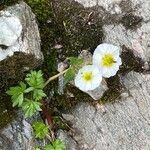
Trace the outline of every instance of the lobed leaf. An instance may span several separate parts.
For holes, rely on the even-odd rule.
[[[43,90],[39,89],[35,89],[33,92],[33,96],[34,100],[38,101],[42,99],[44,97],[46,97],[46,95]]]
[[[33,101],[34,100],[25,99],[25,102],[23,102],[22,107],[23,110],[25,114],[26,119],[28,117],[30,117],[35,113],[38,111],[42,111],[41,110],[40,106],[43,105],[39,102]]]
[[[43,75],[41,70],[37,71],[32,71],[28,74],[27,74],[25,79],[31,88],[32,87],[42,89],[44,86],[44,82]]]
[[[22,105],[24,98],[24,93],[26,89],[26,84],[23,83],[23,82],[19,82],[21,83],[17,86],[15,87],[10,87],[10,88],[6,93],[11,96],[11,99],[13,103],[13,107],[18,106],[16,105],[21,106]]]
[[[48,144],[46,145],[44,150],[65,150],[66,148],[65,144],[63,143],[65,142],[60,141],[62,140],[57,139],[55,140],[50,144]]]
[[[48,127],[48,126],[41,122],[34,122],[32,126],[34,130],[35,136],[36,138],[40,138],[41,139],[45,138],[45,137],[48,133],[49,132]]]

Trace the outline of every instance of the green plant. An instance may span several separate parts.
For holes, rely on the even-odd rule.
[[[51,77],[45,82],[44,83],[43,75],[41,71],[32,71],[28,74],[27,74],[25,79],[26,83],[22,82],[20,82],[18,86],[12,87],[7,91],[7,94],[10,95],[13,103],[13,107],[17,106],[22,108],[25,114],[25,117],[30,117],[34,114],[39,111],[43,112],[44,116],[43,120],[48,123],[48,126],[45,124],[41,122],[36,122],[33,124],[33,128],[35,133],[35,137],[38,138],[42,139],[50,135],[51,139],[50,137],[51,144],[46,145],[44,149],[47,150],[64,150],[65,146],[63,142],[59,140],[54,138],[54,135],[52,129],[52,125],[53,123],[51,117],[48,113],[47,106],[46,108],[45,101],[42,99],[47,96],[44,92],[44,88],[50,82],[55,79],[64,74],[64,83],[66,84],[71,81],[75,78],[75,84],[80,90],[84,91],[93,90],[98,87],[101,83],[102,77],[100,70],[101,69],[107,71],[106,73],[102,75],[108,77],[115,75],[114,74],[118,71],[110,67],[111,64],[117,63],[115,67],[119,70],[119,65],[121,65],[121,58],[119,58],[118,62],[114,59],[119,57],[119,49],[115,46],[107,44],[103,44],[103,46],[99,45],[96,49],[93,56],[93,65],[86,65],[90,62],[84,62],[82,58],[69,57],[70,65],[70,67],[62,72],[58,73],[58,74]],[[102,54],[101,50],[102,51],[104,47],[103,48],[104,45],[107,51],[107,47],[109,47],[109,55],[107,55],[105,50]],[[97,67],[99,66],[102,62],[102,66]],[[101,58],[101,60],[99,63],[99,58]],[[109,65],[109,68],[105,68],[105,66],[108,67]],[[85,67],[82,67],[84,63]],[[111,72],[108,70],[111,69]]]
[[[64,83],[66,86],[66,84],[74,79],[76,73],[79,69],[83,63],[84,62],[82,58],[70,57],[68,58],[70,62],[70,66],[68,70],[65,72],[64,77]]]
[[[47,134],[48,136],[49,131],[49,127],[45,124],[41,122],[37,121],[39,122],[34,122],[32,126],[34,130],[35,136],[37,138],[38,138],[42,139],[46,137]]]
[[[55,140],[50,144],[46,145],[44,150],[65,150],[66,149],[65,145],[61,140],[57,139]]]
[[[13,107],[17,106],[21,108],[24,112],[25,117],[31,117],[37,112],[41,111],[47,114],[44,114],[46,118],[43,118],[48,121],[48,125],[42,122],[38,121],[33,123],[32,127],[33,127],[35,135],[36,138],[43,139],[49,136],[49,135],[52,136],[52,122],[51,117],[45,107],[43,98],[47,96],[44,92],[44,87],[48,85],[47,84],[61,75],[65,74],[64,76],[65,80],[65,84],[66,84],[74,78],[77,71],[80,66],[82,65],[83,61],[81,58],[69,57],[71,58],[67,58],[70,60],[70,67],[62,72],[61,72],[56,75],[51,77],[45,82],[44,83],[43,75],[41,71],[42,70],[36,71],[32,71],[26,75],[25,80],[24,82],[20,82],[19,85],[10,88],[6,93],[11,96],[12,104],[13,102]],[[63,142],[53,137],[51,137],[51,141],[50,139],[51,144],[46,145],[44,149],[45,150],[65,150],[65,146]],[[38,148],[37,146],[36,150],[40,150],[39,146]]]
[[[42,72],[40,70],[38,71],[32,71],[28,74],[27,74],[25,79],[26,83],[22,82],[20,82],[18,86],[12,87],[6,92],[9,96],[10,94],[13,103],[13,107],[16,106],[21,107],[23,110],[25,114],[25,117],[30,117],[38,111],[41,111],[41,101],[43,97],[46,97],[46,95],[43,90],[44,86],[44,81]]]

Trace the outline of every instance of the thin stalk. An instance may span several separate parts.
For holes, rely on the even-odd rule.
[[[65,70],[51,77],[45,82],[44,87],[48,84],[49,84],[50,81],[54,80],[60,76],[67,72],[68,69]]]

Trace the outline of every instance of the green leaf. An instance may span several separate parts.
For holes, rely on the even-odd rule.
[[[40,148],[36,147],[35,150],[42,150]]]
[[[35,136],[36,138],[40,138],[41,139],[45,138],[45,136],[49,133],[48,126],[41,122],[34,122],[32,126],[34,130]]]
[[[70,61],[71,66],[78,66],[83,64],[83,59],[82,58],[74,57],[70,57],[68,58]]]
[[[47,144],[44,149],[45,150],[55,150],[53,146],[51,144]]]
[[[36,101],[40,100],[44,97],[46,97],[46,95],[43,90],[39,89],[35,89],[33,92],[33,97]]]
[[[35,113],[38,111],[41,111],[41,108],[40,107],[42,104],[38,102],[32,101],[34,100],[25,99],[25,102],[23,102],[22,107],[23,110],[25,114],[26,119],[28,117],[30,117]]]
[[[44,82],[43,75],[41,71],[41,70],[37,71],[32,71],[28,74],[27,74],[25,79],[31,88],[32,87],[42,89],[44,86]]]
[[[30,87],[28,88],[23,92],[28,93],[34,90],[34,87]]]
[[[24,98],[24,93],[26,89],[26,84],[23,83],[23,82],[19,82],[21,83],[17,86],[15,87],[10,87],[10,88],[6,93],[11,96],[11,99],[13,103],[13,107],[19,105],[17,106],[21,106],[23,102]]]
[[[56,140],[52,142],[52,144],[55,150],[65,150],[66,147],[65,146],[64,142],[60,141],[62,140],[57,139]]]
[[[74,69],[70,67],[64,75],[64,85],[65,85],[69,82],[73,80],[75,76],[75,70]]]
[[[53,146],[51,144],[47,144],[44,149],[45,150],[55,150]]]
[[[44,150],[65,150],[66,148],[65,144],[61,141],[61,140],[57,139],[55,140],[50,144],[46,145]]]

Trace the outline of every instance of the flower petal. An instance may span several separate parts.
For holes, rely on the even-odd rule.
[[[119,69],[119,65],[116,63],[110,68],[105,68],[107,67],[103,68],[102,69],[102,76],[108,78],[115,75]]]

